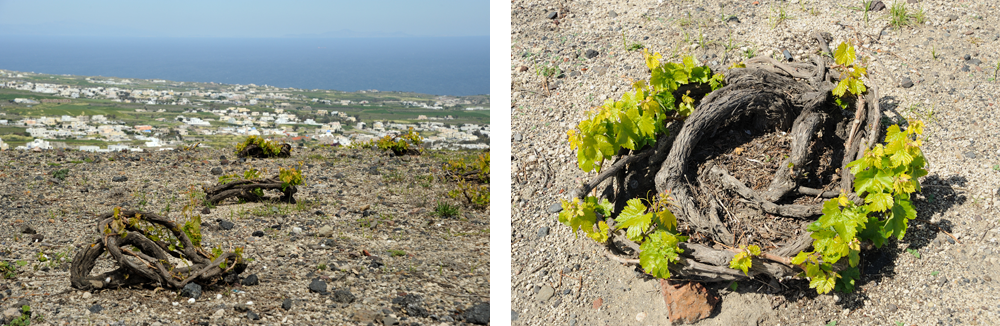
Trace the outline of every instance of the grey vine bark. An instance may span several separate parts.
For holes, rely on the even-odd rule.
[[[205,190],[207,201],[213,205],[215,205],[228,198],[236,198],[245,202],[258,202],[268,200],[276,200],[283,202],[294,204],[296,201],[293,196],[298,191],[295,186],[285,184],[277,177],[267,178],[269,179],[257,180],[243,180],[220,184]],[[281,196],[274,198],[263,195],[263,190],[272,190],[282,192]]]
[[[76,254],[72,262],[70,280],[73,287],[82,290],[88,290],[123,287],[140,284],[154,284],[164,287],[179,289],[191,282],[210,284],[220,281],[227,275],[237,275],[245,270],[247,264],[232,252],[224,252],[215,257],[194,244],[180,226],[169,220],[154,213],[139,211],[125,210],[120,212],[116,216],[114,212],[101,215],[96,227],[101,237]],[[118,264],[119,268],[97,275],[90,275],[98,259],[104,252],[108,252],[110,257]],[[177,245],[172,248],[161,240],[153,241],[165,234],[155,235],[154,228],[168,232],[177,240]],[[171,256],[186,259],[191,264],[175,267],[170,261]]]

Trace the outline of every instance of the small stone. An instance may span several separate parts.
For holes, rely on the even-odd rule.
[[[962,72],[968,72],[970,71],[970,67],[967,65],[963,65],[963,67],[961,69]]]
[[[715,306],[719,302],[719,298],[711,294],[701,283],[689,282],[681,282],[678,284],[670,284],[669,281],[660,279],[663,296],[669,312],[669,317],[672,322],[676,322],[681,321],[685,323],[693,323],[702,319],[709,317]]]
[[[246,316],[247,316],[248,319],[253,320],[260,320],[260,316],[256,313],[252,311],[248,311]]]
[[[362,323],[370,323],[379,318],[378,313],[369,310],[363,309],[358,309],[353,313],[352,320]]]
[[[947,22],[949,22],[954,21],[958,19],[958,16],[953,14],[947,16]]]
[[[25,234],[37,234],[37,231],[30,226],[28,225],[22,225],[20,228],[20,233]]]
[[[220,319],[224,317],[225,315],[225,310],[223,309],[217,309],[211,318],[214,319]]]
[[[220,167],[215,167],[210,170],[210,173],[213,175],[220,175],[224,172],[223,171]]]
[[[793,61],[793,58],[790,53],[787,49],[783,49],[782,52],[783,55],[786,61],[790,62]]]
[[[89,292],[84,292],[82,296],[83,299],[90,299],[92,296],[93,295]]]
[[[726,20],[726,22],[730,22],[741,23],[741,22],[737,16],[733,15],[734,16],[729,16]]]
[[[188,297],[194,299],[198,299],[202,293],[202,289],[201,286],[195,283],[189,283],[183,287],[180,293],[180,295],[184,297]]]
[[[248,307],[243,303],[239,303],[234,306],[234,310],[238,312],[245,312],[249,311]]]
[[[316,235],[320,237],[332,237],[334,232],[334,230],[332,226],[326,225],[317,230]]]
[[[398,324],[398,320],[396,318],[389,316],[385,317],[384,317],[382,321],[384,326],[389,326],[393,325]]]
[[[484,325],[488,324],[490,321],[490,303],[480,303],[465,311],[464,317],[466,321],[473,324]]]
[[[515,321],[519,318],[519,314],[514,310],[512,308],[511,313],[511,321]]]
[[[259,283],[258,277],[256,274],[252,274],[244,278],[241,282],[241,284],[245,286],[249,286],[258,285]]]
[[[870,3],[868,10],[873,12],[878,11],[885,9],[885,4],[881,1],[878,1]]]
[[[887,308],[890,313],[898,310],[898,307],[894,304],[889,304],[887,307]]]
[[[114,182],[124,182],[128,180],[129,179],[125,176],[115,176],[117,177],[113,177],[112,180]]]
[[[528,67],[526,66],[519,66],[517,70],[520,72],[524,72],[528,70]]]
[[[314,292],[322,294],[327,294],[327,286],[326,282],[317,278],[318,279],[313,279],[309,285],[308,288],[310,292]]]
[[[262,237],[264,236],[264,232],[262,231],[256,231],[252,233],[252,236],[258,237]]]
[[[969,60],[971,59],[971,55],[967,54],[964,55],[964,60],[968,61]]]
[[[204,207],[201,211],[202,214],[210,214],[211,212],[211,211],[208,207]]]
[[[40,234],[32,234],[30,238],[32,243],[42,242],[44,239],[44,235]]]
[[[539,303],[544,302],[551,298],[554,294],[554,289],[547,285],[542,287],[536,295],[536,298]]]
[[[902,77],[900,85],[904,88],[909,88],[913,86],[914,85],[912,81],[909,77]]]
[[[610,11],[609,13],[609,17],[611,18],[615,18],[619,15],[614,11]]]
[[[221,220],[220,219],[219,224],[220,228],[223,230],[230,230],[234,228],[235,224],[229,221]]]
[[[603,298],[596,298],[598,299],[594,300],[592,305],[593,309],[599,309],[603,304]]]
[[[289,298],[285,298],[282,303],[281,306],[282,309],[287,311],[291,309],[292,305],[292,300]],[[325,283],[324,285],[324,291],[325,289]]]
[[[589,49],[585,51],[584,54],[586,58],[591,59],[599,55],[599,52],[595,50],[591,49]]]
[[[547,210],[550,213],[558,213],[562,211],[562,207],[561,203],[555,203],[551,205],[550,205]]]
[[[103,309],[103,307],[99,304],[94,304],[94,305],[89,307],[88,310],[92,313],[96,314],[102,311]]]
[[[343,289],[333,291],[332,300],[335,302],[348,304],[354,302],[356,298],[349,290]]]
[[[536,239],[540,239],[543,238],[549,234],[550,228],[547,226],[543,226],[537,231],[537,235]]]
[[[299,234],[303,232],[303,230],[299,227],[293,227],[291,231],[294,233]]]
[[[549,19],[554,19],[558,18],[558,12],[554,11],[550,12],[545,16]]]
[[[647,314],[645,312],[641,312],[636,315],[636,320],[640,322],[644,320],[646,318]]]
[[[521,134],[517,132],[513,133],[513,140],[516,142],[521,142],[523,138]]]
[[[977,156],[975,152],[971,151],[968,151],[963,154],[966,158],[975,159]]]

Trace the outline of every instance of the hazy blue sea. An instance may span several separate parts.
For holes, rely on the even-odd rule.
[[[353,38],[272,38],[268,39],[212,38],[99,38],[77,37],[22,37],[0,36],[0,69],[52,74],[64,74],[181,81],[268,85],[309,89],[330,89],[344,91],[375,89],[383,91],[406,91],[442,95],[473,95],[489,93],[489,37],[467,37]]]

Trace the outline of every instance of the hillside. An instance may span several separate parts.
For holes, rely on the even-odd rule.
[[[370,324],[426,325],[459,320],[469,322],[488,320],[489,283],[488,242],[490,233],[488,208],[480,210],[447,195],[457,184],[444,176],[443,163],[453,160],[473,160],[479,152],[427,151],[422,155],[396,157],[380,151],[321,147],[293,149],[291,158],[238,160],[231,150],[217,149],[135,153],[87,153],[76,151],[0,152],[0,272],[0,300],[7,320],[19,316],[17,307],[28,305],[34,314],[31,325],[123,324],[127,325]],[[178,291],[149,286],[83,291],[70,287],[70,260],[99,236],[95,216],[112,212],[115,206],[160,214],[181,223],[191,215],[201,216],[202,247],[241,248],[250,265],[233,284],[205,284],[198,300],[180,296]],[[298,203],[245,203],[232,199],[206,207],[202,188],[218,184],[220,176],[256,169],[268,177],[278,174],[279,168],[300,168],[305,180],[294,196]],[[115,269],[107,255],[99,260],[93,274]]]

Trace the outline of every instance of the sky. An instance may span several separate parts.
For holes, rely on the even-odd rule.
[[[436,37],[467,36],[488,36],[490,28],[489,0],[374,0],[352,1],[337,0],[317,1],[292,0],[274,1],[245,0],[235,1],[155,1],[109,0],[84,1],[74,0],[0,0],[0,35],[21,36],[162,37],[354,37],[401,36]]]

